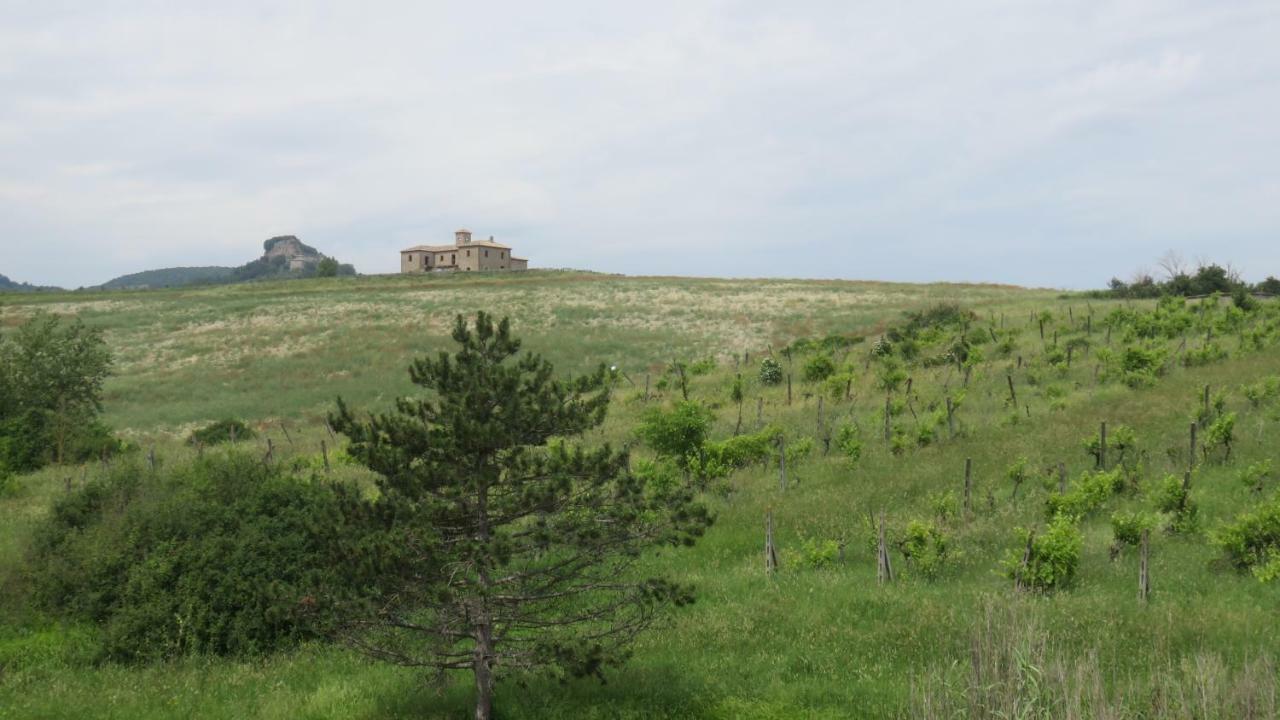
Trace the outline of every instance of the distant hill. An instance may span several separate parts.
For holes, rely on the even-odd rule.
[[[295,235],[273,237],[264,242],[264,252],[261,257],[238,267],[225,267],[217,266],[166,268],[135,273],[115,278],[99,287],[105,289],[133,289],[175,287],[198,284],[225,284],[259,280],[316,277],[320,272],[321,263],[329,258],[313,247],[302,243]],[[336,264],[336,275],[356,275],[354,267],[348,264]]]
[[[214,266],[206,267],[181,267],[150,270],[121,276],[101,285],[102,289],[130,289],[174,287],[195,284],[228,282],[231,278],[235,268]]]
[[[42,286],[36,286],[24,282],[20,283],[12,280],[3,274],[0,274],[0,292],[24,292],[57,291],[61,288]]]

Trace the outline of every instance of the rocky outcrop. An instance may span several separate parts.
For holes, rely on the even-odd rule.
[[[282,258],[290,271],[299,271],[304,270],[309,266],[315,266],[324,258],[316,249],[301,242],[296,236],[288,235],[274,237],[264,242],[264,254],[262,259],[271,264],[274,258]],[[277,263],[282,261],[273,261]]]

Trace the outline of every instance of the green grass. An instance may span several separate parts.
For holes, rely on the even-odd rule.
[[[942,302],[960,302],[986,324],[1023,329],[1016,353],[977,365],[959,414],[959,436],[894,455],[879,437],[885,396],[864,364],[870,342],[836,355],[856,369],[852,402],[827,396],[822,407],[826,425],[854,420],[863,430],[864,457],[855,465],[819,449],[791,470],[785,493],[773,467],[742,470],[707,497],[718,522],[693,550],[665,550],[646,562],[698,587],[698,601],[640,640],[632,663],[609,676],[609,684],[541,680],[500,685],[498,707],[503,718],[734,718],[931,716],[926,701],[952,714],[980,656],[1029,717],[1241,716],[1231,697],[1274,695],[1280,632],[1273,620],[1279,589],[1224,567],[1205,535],[1260,500],[1234,476],[1248,462],[1280,458],[1280,405],[1249,406],[1237,387],[1280,372],[1278,346],[1247,352],[1226,338],[1230,359],[1194,369],[1174,365],[1152,388],[1132,389],[1093,378],[1104,331],[1095,324],[1091,357],[1078,356],[1069,372],[1049,369],[1031,313],[1051,309],[1062,338],[1084,337],[1083,316],[1092,308],[1096,324],[1116,303],[996,286],[634,278],[568,273],[522,275],[362,278],[148,292],[6,296],[0,326],[13,325],[36,308],[75,314],[104,329],[121,362],[107,389],[106,420],[166,458],[179,459],[190,427],[220,417],[244,417],[273,439],[285,457],[318,453],[323,414],[339,393],[360,409],[374,409],[411,390],[404,368],[412,356],[445,349],[453,313],[485,309],[512,317],[517,334],[567,372],[603,362],[624,370],[606,426],[587,440],[626,442],[643,410],[680,394],[657,388],[665,362],[717,356],[719,368],[691,380],[691,394],[716,410],[715,438],[731,435],[736,415],[727,390],[736,371],[747,380],[744,429],[755,429],[757,398],[763,398],[763,420],[783,425],[792,438],[817,438],[818,387],[799,382],[801,358],[782,365],[795,376],[790,406],[785,385],[761,388],[754,375],[759,355],[799,337],[838,333],[877,336],[907,311]],[[251,661],[194,658],[138,668],[90,662],[91,628],[60,628],[15,611],[0,629],[0,717],[256,717],[375,718],[467,716],[470,693],[466,678],[439,692],[411,671],[371,663],[340,648],[318,645]],[[1044,526],[1044,506],[1063,462],[1072,478],[1093,467],[1081,444],[1104,422],[1133,427],[1144,463],[1138,486],[1083,521],[1084,545],[1077,581],[1067,590],[1041,597],[1017,594],[998,570],[1005,553],[1020,551],[1014,527]],[[1136,601],[1138,556],[1132,547],[1110,559],[1112,511],[1153,508],[1152,494],[1166,473],[1182,473],[1190,415],[1205,384],[1228,391],[1228,409],[1240,413],[1234,460],[1201,462],[1191,483],[1203,532],[1192,537],[1153,534],[1150,604]],[[963,556],[933,582],[917,577],[896,553],[897,582],[879,587],[866,518],[883,510],[892,530],[931,516],[930,494],[961,491],[965,458],[974,466],[973,512],[941,523]],[[14,497],[0,498],[0,554],[11,568],[32,528],[53,499],[88,468],[29,474]],[[921,418],[963,379],[944,368],[913,368],[913,409]],[[810,570],[797,561],[804,538],[844,542],[845,562]],[[772,510],[783,569],[766,577],[762,549],[764,512]],[[1024,456],[1033,472],[1015,500],[1004,470]],[[1008,409],[1006,373],[1014,377],[1020,407]],[[912,431],[917,423],[905,410],[894,422]],[[750,368],[736,368],[743,350],[751,354]],[[1050,385],[1064,392],[1056,404],[1047,396]],[[654,397],[641,397],[647,373]]]

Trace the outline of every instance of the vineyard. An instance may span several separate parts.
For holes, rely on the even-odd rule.
[[[12,327],[39,310],[78,317],[103,329],[117,360],[102,415],[133,450],[123,456],[16,476],[0,498],[0,717],[456,717],[467,713],[470,689],[464,681],[442,687],[321,640],[269,654],[179,653],[140,663],[104,657],[95,627],[24,609],[22,575],[33,537],[55,504],[107,473],[183,467],[204,453],[242,455],[297,479],[369,481],[325,422],[338,394],[363,411],[383,409],[412,390],[404,369],[413,357],[446,350],[453,315],[483,308],[511,318],[514,332],[566,372],[607,365],[613,398],[605,425],[584,440],[631,448],[631,471],[657,484],[691,485],[716,519],[695,547],[665,549],[641,561],[695,587],[695,600],[638,640],[631,662],[597,680],[524,677],[498,685],[499,717],[887,717],[1262,718],[1277,714],[1276,605],[1280,558],[1280,301],[1249,296],[1115,300],[1005,287],[780,281],[688,280],[533,273],[511,278],[349,278],[175,291],[32,296],[0,304],[0,327]]]

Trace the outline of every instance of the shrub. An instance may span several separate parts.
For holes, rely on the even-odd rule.
[[[824,353],[819,353],[808,358],[803,367],[802,374],[803,379],[807,382],[819,382],[825,380],[835,372],[835,365],[830,356]]]
[[[697,361],[688,366],[688,373],[693,376],[700,376],[708,374],[716,368],[717,363],[715,357],[709,356]]]
[[[1019,531],[1021,541],[1018,547],[1009,551],[1003,563],[1005,576],[1015,581],[1021,588],[1043,592],[1053,591],[1069,586],[1074,579],[1078,567],[1082,542],[1082,536],[1075,518],[1067,515],[1058,515],[1049,524],[1044,533],[1031,536],[1031,531]],[[1027,550],[1029,537],[1031,550]]]
[[[1198,507],[1190,496],[1190,492],[1184,481],[1173,475],[1167,475],[1156,496],[1156,506],[1158,511],[1167,515],[1166,530],[1172,533],[1186,533],[1196,530],[1198,519]]]
[[[677,403],[672,409],[652,408],[645,412],[637,429],[637,435],[657,453],[673,459],[683,468],[688,468],[688,457],[697,455],[702,451],[713,414],[699,402],[683,401]]]
[[[774,453],[774,447],[781,432],[776,426],[769,426],[754,434],[739,435],[720,441],[706,441],[704,447],[705,456],[730,468],[737,469],[766,462]]]
[[[1114,538],[1113,548],[1119,549],[1124,546],[1137,546],[1141,541],[1142,532],[1155,528],[1155,518],[1148,514],[1138,511],[1112,513],[1110,521]]]
[[[1021,485],[1030,477],[1029,462],[1026,457],[1020,457],[1006,469],[1006,477],[1013,485],[1013,491],[1012,495],[1016,497]]]
[[[1129,427],[1122,424],[1108,429],[1107,448],[1110,457],[1120,464],[1124,464],[1127,459],[1132,459],[1137,443],[1136,433]],[[1093,457],[1096,465],[1101,466],[1101,430],[1083,442],[1083,446],[1087,454]]]
[[[1234,429],[1237,415],[1233,412],[1221,415],[1211,423],[1207,431],[1203,448],[1206,459],[1214,449],[1220,448],[1224,450],[1224,462],[1229,461],[1234,441]]]
[[[836,372],[828,377],[826,383],[828,396],[834,399],[839,399],[845,396],[846,390],[850,388],[856,377],[853,371],[849,369]]]
[[[899,546],[905,558],[911,566],[925,578],[929,580],[935,579],[941,574],[948,562],[954,558],[948,538],[934,523],[920,520],[913,520],[909,522]]]
[[[797,465],[811,454],[815,446],[813,438],[804,436],[795,439],[786,444],[785,450],[786,454],[786,462],[789,467]]]
[[[834,539],[818,540],[811,538],[805,538],[800,543],[797,554],[797,564],[803,567],[816,569],[835,564],[840,554],[840,546]]]
[[[39,606],[63,618],[97,624],[101,628],[105,655],[126,661],[189,654],[255,655],[325,634],[337,624],[341,609],[362,600],[366,588],[374,588],[377,569],[391,563],[401,543],[379,530],[371,510],[354,487],[295,479],[244,454],[226,458],[210,456],[171,472],[152,474],[129,462],[119,463],[107,477],[93,481],[56,503],[50,516],[37,531],[31,561],[34,596]]]
[[[191,433],[187,440],[187,444],[194,445],[199,444],[210,446],[232,441],[233,434],[236,441],[254,439],[257,433],[240,420],[232,419],[224,419],[212,423]]]
[[[960,503],[954,491],[948,490],[949,491],[930,493],[927,497],[927,501],[935,516],[939,522],[946,522],[958,514],[960,507]]]
[[[850,464],[856,464],[862,456],[863,448],[860,429],[855,425],[847,423],[840,426],[837,432],[836,444],[841,453],[846,457]]]
[[[1188,349],[1183,356],[1183,362],[1185,366],[1192,367],[1207,365],[1224,359],[1228,357],[1228,352],[1216,342],[1209,342],[1200,347]]]
[[[1140,346],[1136,345],[1125,348],[1119,357],[1118,362],[1119,379],[1125,384],[1132,388],[1146,387],[1154,385],[1158,377],[1163,374],[1167,351],[1165,348],[1153,345]]]
[[[901,362],[891,356],[888,356],[882,359],[877,374],[877,387],[888,392],[895,392],[907,381],[908,375]]]
[[[1046,516],[1051,519],[1060,515],[1076,518],[1082,518],[1103,506],[1109,499],[1123,488],[1123,478],[1119,470],[1112,471],[1099,471],[1084,474],[1074,482],[1066,493],[1051,495],[1046,501]]]
[[[1272,462],[1269,458],[1263,461],[1252,463],[1246,468],[1240,471],[1237,476],[1239,481],[1247,487],[1255,492],[1262,492],[1264,481],[1272,474]]]
[[[1277,576],[1276,570],[1280,568],[1280,495],[1238,516],[1235,521],[1224,526],[1213,535],[1213,543],[1221,549],[1231,565],[1240,570],[1251,570],[1260,580],[1269,581]]]
[[[765,385],[777,385],[781,383],[783,379],[783,371],[781,365],[773,357],[765,357],[760,364],[759,375],[759,381]]]
[[[1266,402],[1275,398],[1280,392],[1280,376],[1270,376],[1250,385],[1241,386],[1241,391],[1253,409],[1257,409]]]

